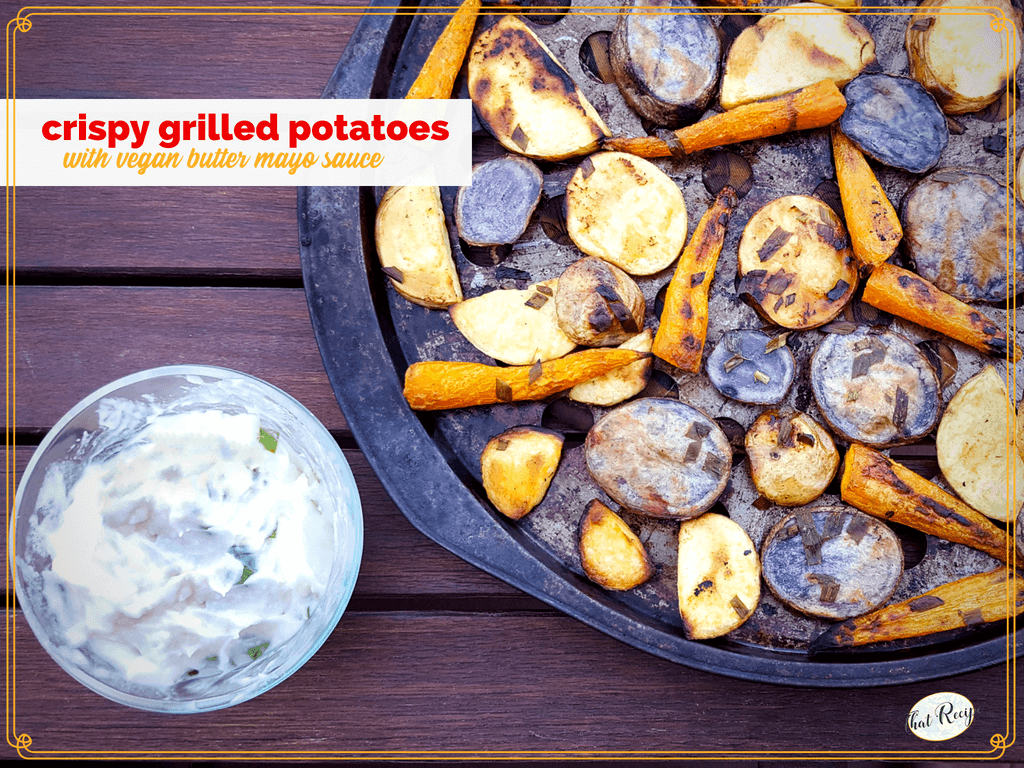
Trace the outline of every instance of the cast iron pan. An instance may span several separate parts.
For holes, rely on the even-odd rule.
[[[465,359],[490,362],[462,340],[444,312],[425,310],[397,297],[378,268],[372,234],[378,189],[343,188],[300,188],[298,212],[303,277],[314,330],[330,382],[354,436],[393,500],[417,529],[463,559],[572,616],[632,646],[686,666],[749,680],[817,687],[890,685],[939,678],[992,665],[1007,659],[1006,624],[998,623],[915,640],[811,657],[805,646],[829,624],[792,613],[766,593],[755,615],[730,636],[706,643],[685,640],[675,608],[673,563],[668,564],[675,523],[629,518],[651,548],[663,548],[662,571],[652,584],[624,594],[607,593],[582,577],[571,534],[587,499],[601,493],[588,487],[580,449],[567,449],[555,483],[541,507],[514,524],[489,506],[479,484],[479,453],[485,440],[514,424],[540,424],[547,404],[502,405],[435,414],[414,414],[402,397],[402,378],[409,363],[419,359]],[[362,18],[325,90],[323,98],[400,98],[447,17],[394,13],[390,0],[383,0]],[[825,131],[794,138],[784,137],[745,148],[757,177],[769,180],[744,199],[730,226],[732,255],[744,222],[761,204],[783,193],[811,192],[803,187],[832,174]],[[469,263],[456,245],[458,266],[467,297],[494,287],[525,287],[524,280],[549,278],[578,255],[571,246],[553,246],[535,222],[518,254],[502,272]],[[918,564],[907,570],[895,599],[903,599],[958,577],[995,566],[980,553],[928,537],[916,540]],[[746,527],[756,544],[781,508],[751,518],[753,498],[745,465],[738,464],[724,511]],[[549,41],[576,37],[576,50],[556,52],[577,80],[583,77],[577,43],[609,19],[566,17]],[[688,200],[693,227],[707,203],[698,169],[672,172]],[[708,384],[683,380],[680,387],[703,409],[719,414],[724,405]],[[738,308],[713,321],[720,328],[750,326],[751,309]],[[545,195],[557,195],[566,167],[545,167]],[[982,363],[957,346],[962,365],[957,386],[978,370]],[[818,343],[813,331],[792,344],[802,365]],[[807,385],[794,386],[789,403],[813,413]],[[643,283],[652,316],[655,292],[671,273]],[[912,180],[888,173],[882,180],[890,189],[904,190]],[[929,460],[929,447],[916,446],[902,460]],[[595,107],[615,109],[593,83]],[[760,410],[747,407],[735,412],[747,425]],[[883,30],[871,29],[880,45],[890,43]],[[553,274],[523,275],[510,265]],[[724,295],[733,289],[724,278],[716,281]],[[443,190],[449,217],[453,190]],[[1016,635],[1016,651],[1024,645],[1024,631]],[[728,274],[729,263],[723,251],[722,274]],[[621,124],[612,130],[642,130]]]

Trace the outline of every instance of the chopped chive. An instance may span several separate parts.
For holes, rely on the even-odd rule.
[[[244,584],[249,577],[255,573],[255,571],[247,566],[243,566],[243,571],[240,580],[236,583],[240,585]]]
[[[269,642],[265,642],[250,648],[246,652],[251,659],[255,660],[261,657],[269,646]]]
[[[278,445],[278,437],[269,432],[261,427],[259,430],[259,435],[258,440],[269,452],[274,453]]]

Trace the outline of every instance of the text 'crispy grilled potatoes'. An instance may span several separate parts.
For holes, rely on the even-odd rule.
[[[769,320],[786,328],[807,329],[824,325],[839,314],[854,292],[858,278],[857,267],[845,228],[833,210],[818,199],[801,195],[791,195],[774,200],[761,208],[748,221],[739,244],[738,263],[740,278],[739,293],[750,297]]]
[[[667,268],[681,252],[687,238],[687,211],[682,192],[672,179],[649,161],[626,153],[601,151],[585,159],[574,174],[566,189],[566,220],[569,236],[584,253],[601,258],[634,275],[649,275]]]
[[[538,427],[525,426],[513,428],[494,437],[486,445],[481,456],[482,483],[489,499],[501,513],[512,519],[520,519],[540,503],[547,491],[559,463],[564,439],[561,434]]]
[[[760,564],[754,544],[742,527],[723,515],[708,513],[681,523],[678,538],[678,592],[679,608],[686,636],[690,639],[707,639],[724,635],[742,624],[755,610],[760,600]]]
[[[819,507],[799,510],[784,517],[767,535],[761,551],[762,570],[766,583],[780,601],[801,612],[830,619],[845,619],[866,613],[885,603],[892,596],[902,574],[904,562],[900,541],[887,525],[858,511],[845,507]]]
[[[397,292],[412,302],[430,308],[444,308],[462,300],[463,296],[445,222],[439,188],[431,186],[390,187],[381,200],[376,214],[375,233],[378,255],[383,268]]]
[[[548,280],[534,285],[527,289],[499,289],[452,305],[448,312],[459,331],[479,350],[499,361],[512,365],[530,365],[538,360],[546,361],[567,355],[577,345],[560,328],[556,315],[555,296],[558,286],[558,280]]]
[[[628,525],[616,514],[599,500],[595,499],[588,506],[579,526],[579,548],[582,566],[589,579],[607,589],[618,591],[632,589],[650,578],[655,571],[640,540]]]
[[[515,16],[505,16],[477,38],[469,54],[468,73],[469,92],[479,119],[506,149],[535,159],[562,160],[592,152],[610,132],[597,112],[578,88],[564,68],[535,34]]]
[[[744,30],[736,39],[729,51],[722,79],[720,99],[722,107],[728,110],[743,104],[788,93],[823,80],[831,80],[841,87],[859,74],[863,68],[875,60],[874,42],[864,25],[851,16],[816,3],[803,2],[767,14],[755,25]]]
[[[753,484],[762,495],[777,504],[784,506],[797,506],[809,503],[821,495],[834,477],[839,465],[839,454],[828,432],[808,415],[795,411],[784,413],[770,409],[757,418],[746,434],[745,445]]]
[[[714,420],[695,408],[678,400],[659,398],[644,398],[620,406],[606,414],[589,431],[585,445],[586,464],[593,478],[609,496],[626,508],[654,517],[684,519],[697,516],[711,507],[725,489],[731,469],[732,449],[724,433]]]
[[[940,469],[955,493],[971,506],[991,518],[1005,522],[1014,519],[1024,503],[1024,463],[1013,445],[1013,405],[1008,396],[1004,378],[992,366],[988,366],[965,383],[949,402],[939,424],[936,436],[936,450]],[[1010,486],[1015,490],[1013,500],[1007,500]]]

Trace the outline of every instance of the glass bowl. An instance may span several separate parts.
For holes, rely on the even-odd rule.
[[[297,671],[325,641],[339,621],[353,591],[361,559],[363,531],[361,507],[354,478],[340,447],[319,421],[290,395],[251,376],[222,368],[186,365],[157,368],[126,376],[92,393],[61,418],[37,448],[18,485],[10,540],[14,542],[13,572],[19,604],[39,642],[63,669],[88,688],[116,702],[148,711],[187,713],[224,708],[256,697]],[[101,508],[91,495],[104,482],[104,499],[118,502]],[[235,442],[217,438],[218,429]]]

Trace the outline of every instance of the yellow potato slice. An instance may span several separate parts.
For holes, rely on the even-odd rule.
[[[678,588],[679,608],[686,636],[690,639],[708,639],[723,635],[738,627],[752,614],[759,602],[761,588],[759,559],[752,541],[744,529],[727,517],[714,513],[706,513],[702,516],[681,522],[679,533],[678,560]]]
[[[601,258],[632,275],[649,275],[667,268],[680,254],[687,236],[687,217],[685,201],[679,188],[670,177],[650,162],[634,155],[618,152],[601,152],[585,158],[566,187],[566,223],[569,236],[584,253]]]
[[[637,536],[619,516],[599,500],[595,499],[589,504],[580,524],[579,547],[582,567],[589,578],[597,584],[611,590],[621,591],[634,588],[654,575],[654,569],[642,544]]]
[[[1013,519],[1024,504],[1024,462],[1014,448],[1012,429],[1013,409],[1003,377],[990,365],[966,382],[948,403],[936,434],[936,450],[940,469],[953,491],[969,505],[992,519],[1003,521]],[[1014,489],[1012,504],[1008,503],[1008,493],[1012,482]]]
[[[922,11],[935,8],[935,15],[916,14],[909,19],[905,41],[909,59],[911,76],[920,82],[933,96],[946,114],[965,114],[983,109],[1006,92],[1007,75],[1015,71],[1020,59],[1021,38],[1018,31],[1019,15],[1007,0],[924,0],[918,8]],[[999,22],[997,14],[1000,10],[1009,23]],[[981,12],[971,13],[974,8]]]
[[[649,380],[653,366],[653,358],[648,358],[627,365],[573,387],[568,394],[569,398],[578,402],[602,406],[614,405],[638,394],[645,388]],[[619,349],[629,349],[641,352],[651,352],[653,344],[653,332],[648,328],[619,345]]]
[[[744,440],[753,484],[762,495],[779,505],[796,506],[811,502],[823,493],[836,473],[839,463],[839,454],[828,432],[808,415],[798,412],[785,414],[769,409],[751,425]]]
[[[439,188],[430,186],[391,187],[383,197],[378,207],[375,225],[375,234],[378,254],[381,264],[397,292],[412,302],[430,308],[444,308],[462,300],[463,296],[445,223]]]
[[[752,298],[764,316],[776,324],[793,329],[807,329],[821,326],[835,318],[853,295],[858,279],[857,267],[846,230],[832,209],[818,199],[801,195],[793,195],[776,199],[763,207],[752,216],[745,227],[738,250],[738,265],[741,278],[740,292]]]
[[[561,160],[589,153],[597,149],[602,138],[610,135],[609,129],[563,67],[543,43],[524,23],[514,16],[506,16],[478,37],[469,54],[468,69],[468,88],[479,119],[506,149],[535,159]]]
[[[540,503],[547,491],[557,469],[564,439],[561,434],[539,427],[515,427],[496,436],[487,443],[481,455],[482,483],[488,498],[501,513],[512,519],[520,519]]]
[[[557,320],[554,296],[558,280],[553,279],[536,284],[525,290],[499,289],[453,305],[449,309],[449,313],[457,328],[476,348],[499,361],[512,365],[530,365],[538,360],[545,361],[561,357],[573,350],[576,345],[561,329]]]
[[[850,15],[815,2],[802,2],[767,14],[755,25],[746,29],[737,37],[729,51],[722,80],[720,99],[722,107],[728,110],[740,105],[785,94],[824,80],[831,80],[841,87],[858,75],[869,64],[875,60],[875,46],[871,35],[861,23]]]

